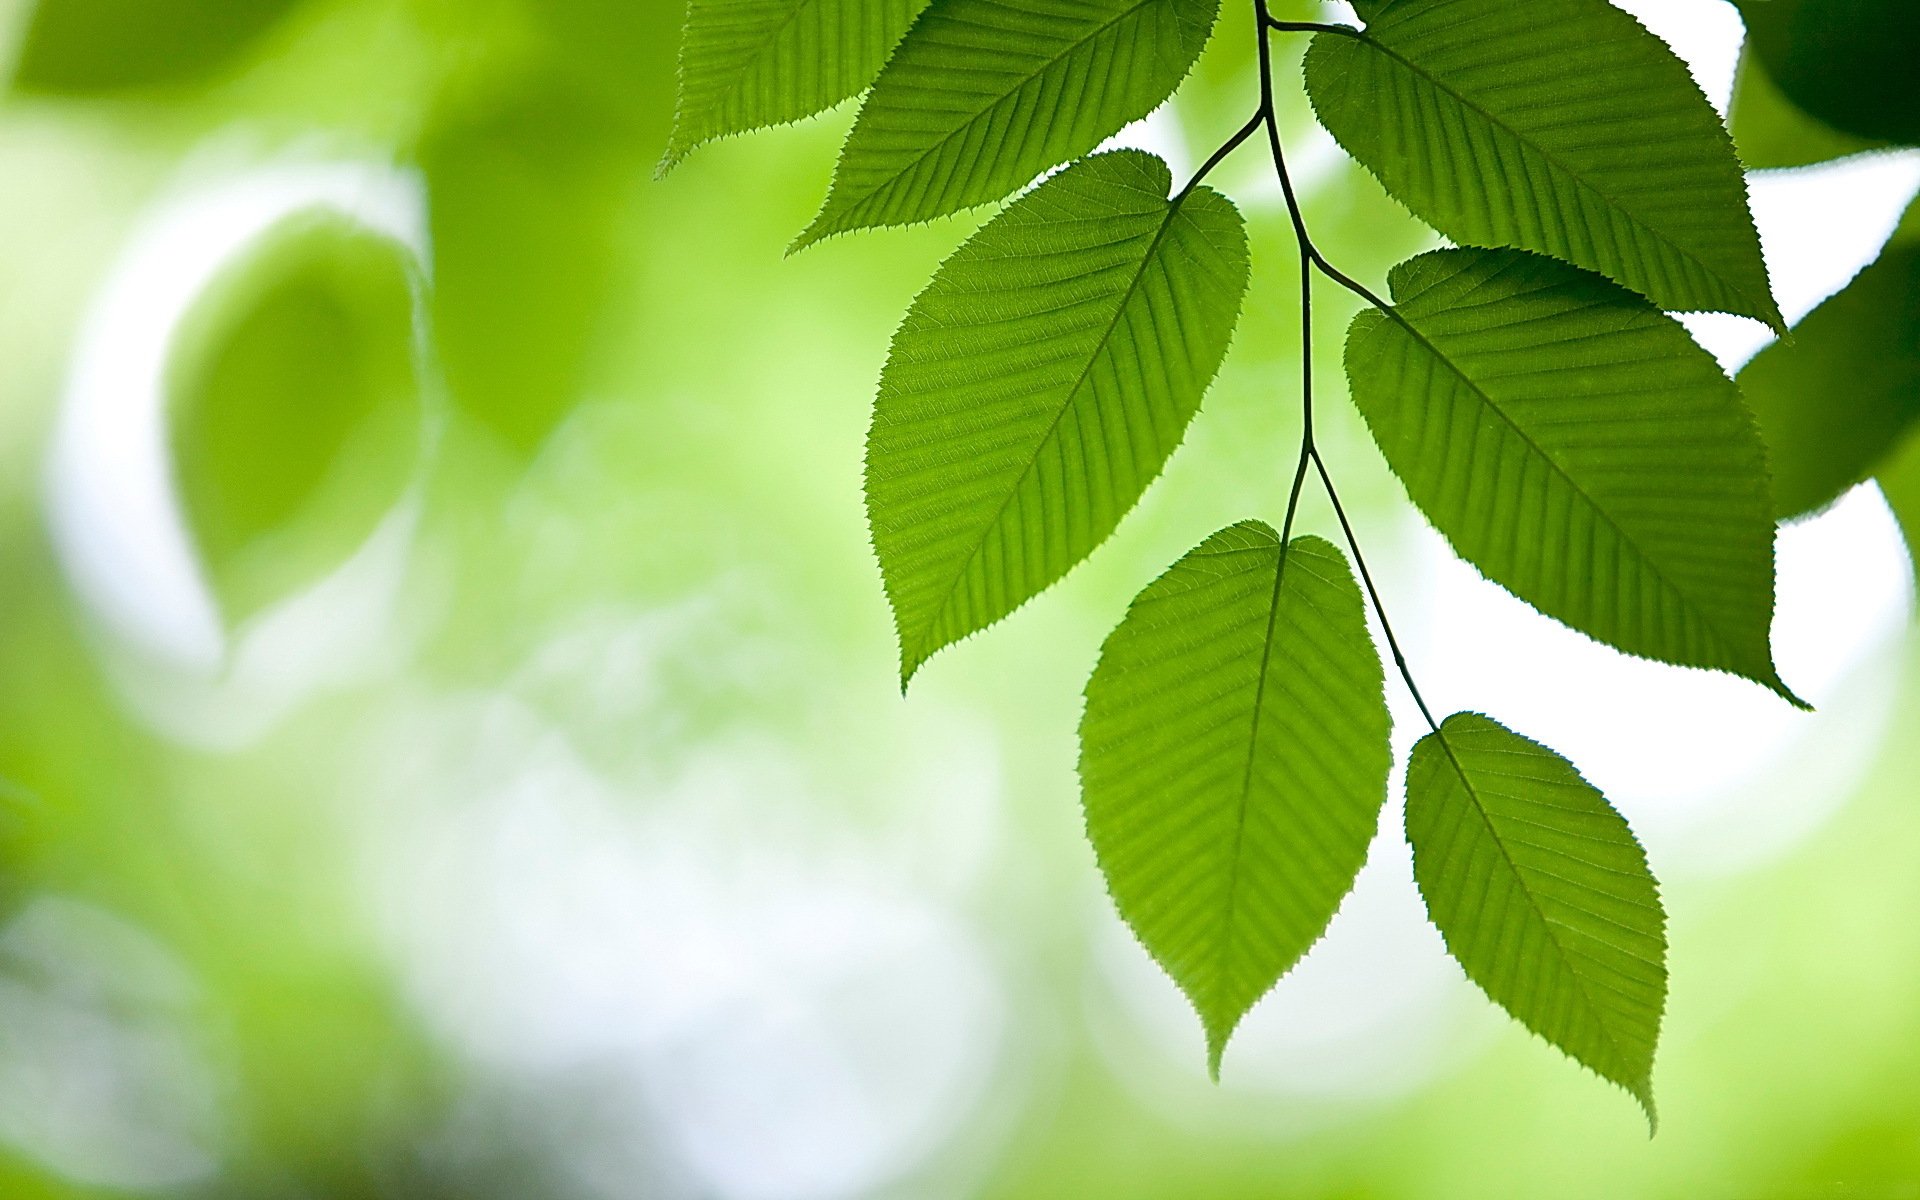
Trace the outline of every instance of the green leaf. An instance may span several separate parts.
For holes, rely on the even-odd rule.
[[[944,265],[907,314],[883,372],[867,453],[867,503],[872,535],[900,633],[903,681],[937,650],[1000,619],[1064,575],[1109,535],[1175,450],[1226,352],[1248,281],[1248,250],[1243,221],[1229,201],[1205,188],[1170,203],[1167,165],[1140,151],[1095,156],[1057,175],[988,224]]]
[[[859,92],[870,84],[926,0],[692,0],[680,57],[680,97],[675,127],[659,173],[665,174],[691,151],[706,142],[755,129],[794,122],[816,114]]]
[[[1224,1046],[1243,1015],[1320,937],[1355,879],[1378,824],[1392,760],[1381,663],[1368,632],[1361,595],[1342,555],[1320,538],[1300,537],[1284,549],[1273,528],[1247,521],[1217,533],[1144,591],[1106,643],[1087,690],[1080,761],[1087,829],[1118,910],[1149,952],[1190,999],[1203,1022],[1216,1078]]]
[[[14,88],[25,92],[85,94],[195,83],[217,74],[245,54],[300,5],[301,0],[38,0],[33,7],[14,75]]]
[[[1873,472],[1894,450],[1920,415],[1920,243],[1894,246],[1794,328],[1793,339],[1768,346],[1740,373],[1739,382],[1758,419],[1772,456],[1776,515],[1784,519],[1819,509]]]
[[[438,120],[421,150],[435,258],[434,324],[449,390],[458,407],[522,457],[531,455],[583,396],[591,357],[606,317],[632,181],[625,131],[597,106],[553,80],[533,79]]]
[[[1306,82],[1316,112],[1335,138],[1416,214],[1458,244],[1531,249],[1600,272],[1674,310],[1713,310],[1747,315],[1780,327],[1738,163],[1720,119],[1678,57],[1632,18],[1603,0],[1404,0],[1377,10],[1363,37],[1317,34],[1305,60]]]
[[[1740,60],[1728,122],[1741,160],[1750,169],[1792,168],[1816,164],[1887,146],[1884,142],[1858,138],[1842,133],[1802,111],[1779,90],[1763,63],[1749,47]]]
[[[1433,922],[1472,981],[1523,1025],[1640,1101],[1652,1126],[1656,1119],[1650,1078],[1667,991],[1665,915],[1643,851],[1623,818],[1564,758],[1478,714],[1455,714],[1416,745],[1408,768],[1406,830],[1414,852],[1414,873]]]
[[[984,0],[943,0],[920,17],[876,82],[842,153],[830,194],[820,215],[796,243],[796,249],[837,233],[865,227],[915,223],[1000,199],[1052,167],[1085,154],[1123,126],[1150,113],[1174,91],[1204,47],[1216,17],[1219,0]]]
[[[204,295],[179,332],[169,369],[170,433],[183,505],[216,596],[229,620],[238,622],[325,574],[352,554],[399,499],[420,457],[422,411],[414,354],[413,266],[407,250],[343,218],[318,213],[291,220]]]
[[[1390,274],[1396,307],[1359,314],[1348,336],[1347,362],[1354,398],[1384,454],[1418,506],[1464,558],[1542,612],[1631,654],[1745,675],[1792,699],[1773,667],[1769,639],[1774,598],[1773,523],[1763,444],[1735,387],[1677,323],[1622,287],[1557,261],[1520,251],[1436,251],[1403,263]]]
[[[1879,142],[1920,146],[1920,5],[1903,0],[1737,0],[1747,24],[1749,53],[1758,58],[1782,93],[1801,110],[1843,134]]]

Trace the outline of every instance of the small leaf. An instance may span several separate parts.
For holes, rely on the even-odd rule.
[[[1740,374],[1739,381],[1771,450],[1776,514],[1783,520],[1821,508],[1873,472],[1895,449],[1920,415],[1920,242],[1894,246],[1795,327],[1792,340],[1769,345]]]
[[[1859,138],[1840,132],[1802,111],[1781,91],[1750,46],[1740,59],[1728,122],[1741,161],[1750,169],[1792,168],[1817,164],[1884,147],[1888,143]]]
[[[1736,312],[1780,326],[1738,162],[1719,118],[1679,58],[1630,16],[1602,0],[1402,0],[1377,10],[1363,37],[1318,34],[1306,58],[1306,83],[1316,111],[1333,136],[1410,209],[1458,244],[1532,249],[1607,275],[1669,309]]]
[[[1142,593],[1106,643],[1088,689],[1079,760],[1088,833],[1121,916],[1195,1006],[1205,1028],[1214,1076],[1226,1043],[1243,1015],[1321,936],[1362,866],[1383,805],[1391,758],[1382,666],[1369,634],[1360,593],[1341,553],[1320,539],[1303,536],[1284,549],[1271,527],[1248,521],[1215,534]]]
[[[794,248],[852,229],[920,222],[1000,199],[1050,168],[1089,152],[1124,125],[1145,116],[1167,98],[1189,71],[1211,32],[1220,0],[985,0],[943,0],[920,17],[877,81],[843,150],[826,206]]]
[[[1071,569],[1108,536],[1176,448],[1227,350],[1249,275],[1245,226],[1230,201],[1204,188],[1171,203],[1166,164],[1140,151],[1124,151],[1093,157],[1055,176],[986,226],[942,267],[896,334],[880,387],[867,453],[867,501],[872,535],[898,625],[904,681],[935,651],[1004,617]]]
[[[1667,992],[1665,914],[1643,851],[1623,818],[1564,758],[1478,714],[1456,714],[1416,745],[1408,768],[1406,828],[1414,853],[1414,873],[1433,921],[1471,980],[1526,1027],[1640,1101],[1652,1126],[1656,1119],[1650,1078]]]
[[[664,174],[696,148],[709,141],[755,129],[797,121],[816,114],[859,92],[870,84],[926,0],[692,0],[680,60],[680,96],[675,128],[659,173]]]
[[[1920,146],[1920,7],[1908,0],[1736,0],[1747,23],[1749,53],[1759,59],[1782,94],[1803,111],[1843,134],[1884,143]]]
[[[355,551],[401,495],[419,457],[422,414],[414,354],[414,308],[411,259],[405,249],[342,218],[316,214],[290,220],[202,298],[179,332],[169,371],[170,428],[183,505],[216,595],[229,621],[238,622],[327,573]]]
[[[1735,387],[1678,323],[1612,282],[1556,261],[1519,251],[1436,251],[1403,263],[1390,274],[1396,307],[1359,314],[1348,336],[1347,363],[1354,398],[1384,454],[1418,506],[1464,558],[1542,612],[1631,654],[1745,675],[1793,700],[1772,665],[1773,529],[1764,447]]]
[[[21,92],[85,94],[180,85],[204,81],[232,65],[297,8],[302,0],[39,0],[34,4],[14,75],[14,87]]]

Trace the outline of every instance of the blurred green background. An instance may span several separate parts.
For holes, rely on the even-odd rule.
[[[1112,916],[1080,830],[1073,767],[1080,684],[1131,594],[1211,530],[1282,507],[1299,351],[1285,214],[1250,153],[1216,176],[1253,223],[1257,278],[1231,360],[1167,477],[1086,569],[1001,628],[943,656],[902,700],[858,492],[865,417],[889,331],[967,222],[846,238],[783,261],[823,193],[851,105],[811,124],[714,146],[656,183],[672,112],[678,0],[0,0],[0,48],[12,79],[0,116],[0,946],[0,1197],[740,1198],[1920,1197],[1920,834],[1908,567],[1878,496],[1859,492],[1783,546],[1782,661],[1824,715],[1798,719],[1735,683],[1601,657],[1445,560],[1336,396],[1324,439],[1437,704],[1495,708],[1574,755],[1640,825],[1672,913],[1673,996],[1656,1077],[1663,1125],[1651,1143],[1632,1104],[1503,1020],[1462,979],[1421,917],[1393,820],[1329,938],[1248,1022],[1218,1088],[1206,1082],[1199,1027]],[[1878,250],[1916,176],[1911,156],[1755,195],[1778,269],[1786,307],[1802,313]],[[1370,281],[1428,237],[1312,128],[1296,92],[1288,110],[1315,229],[1335,260]],[[1175,107],[1125,135],[1191,168],[1253,104],[1248,16],[1236,7]],[[1704,79],[1738,51],[1739,21],[1718,0],[1670,0]],[[1319,353],[1337,362],[1345,299],[1330,297]],[[1753,332],[1703,321],[1734,359]]]

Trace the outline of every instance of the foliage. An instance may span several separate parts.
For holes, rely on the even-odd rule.
[[[1645,857],[1618,813],[1559,756],[1476,714],[1435,721],[1400,650],[1313,434],[1313,280],[1325,277],[1366,301],[1346,345],[1353,400],[1413,500],[1466,560],[1542,612],[1627,653],[1745,676],[1800,704],[1773,666],[1773,515],[1819,504],[1882,463],[1915,411],[1913,256],[1896,251],[1743,375],[1761,414],[1665,310],[1718,310],[1781,329],[1732,137],[1673,51],[1605,0],[1366,0],[1357,26],[1279,20],[1254,0],[1261,98],[1250,120],[1177,191],[1165,165],[1137,151],[1081,157],[1167,96],[1202,49],[1216,12],[1197,0],[935,0],[873,71],[876,6],[787,0],[788,27],[836,58],[714,89],[709,82],[753,55],[778,6],[694,7],[686,47],[682,126],[731,129],[830,103],[856,68],[874,78],[821,214],[795,245],[864,226],[917,222],[993,201],[1068,163],[992,220],[940,270],[893,342],[869,436],[867,495],[872,537],[899,628],[903,680],[942,647],[1001,619],[1079,564],[1108,537],[1178,444],[1227,345],[1249,268],[1238,213],[1201,180],[1248,140],[1265,138],[1297,233],[1305,346],[1302,440],[1280,532],[1252,521],[1218,532],[1142,593],[1109,639],[1087,690],[1080,765],[1088,832],[1121,915],[1199,1011],[1214,1068],[1239,1017],[1316,941],[1357,871],[1386,795],[1390,735],[1359,583],[1333,545],[1292,534],[1307,475],[1324,485],[1402,677],[1431,728],[1410,762],[1406,829],[1431,917],[1471,978],[1521,1022],[1653,1109],[1652,1063],[1665,997],[1665,919]],[[1913,140],[1910,5],[1800,0],[1742,5],[1754,27],[1746,84],[1789,129],[1748,132],[1740,145],[1851,147]],[[1394,198],[1460,245],[1396,267],[1390,303],[1331,264],[1312,241],[1283,153],[1271,40],[1309,33],[1303,81],[1321,122]],[[1777,500],[1762,429],[1781,463]]]

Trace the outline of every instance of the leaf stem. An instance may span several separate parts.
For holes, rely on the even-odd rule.
[[[1260,106],[1252,121],[1204,167],[1202,173],[1243,141],[1260,123],[1266,126],[1272,158],[1296,237],[1300,256],[1302,332],[1302,434],[1300,456],[1283,524],[1282,543],[1283,565],[1309,464],[1315,469],[1328,497],[1403,682],[1430,728],[1438,734],[1439,727],[1415,680],[1374,579],[1328,469],[1316,445],[1314,422],[1314,355],[1313,274],[1316,270],[1389,315],[1398,316],[1387,302],[1331,264],[1313,242],[1297,192],[1286,164],[1274,93],[1272,51],[1267,34],[1268,29],[1357,32],[1340,27],[1275,21],[1268,12],[1268,0],[1254,0],[1260,71]]]
[[[1364,38],[1363,31],[1355,27],[1342,24],[1317,22],[1285,21],[1263,15],[1262,22],[1266,28],[1280,32],[1317,33],[1327,33],[1356,38]]]
[[[1173,203],[1176,207],[1196,189],[1216,167],[1259,130],[1267,115],[1264,110],[1257,113],[1210,157],[1174,198]]]

